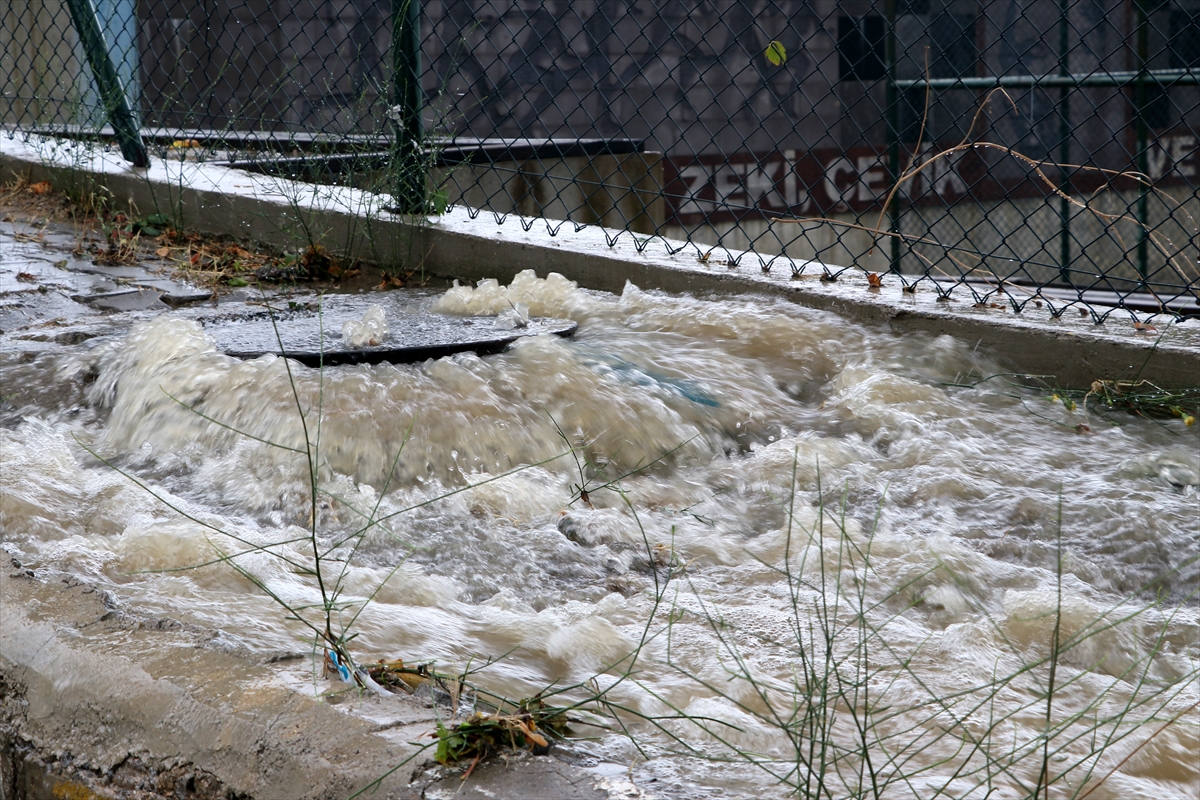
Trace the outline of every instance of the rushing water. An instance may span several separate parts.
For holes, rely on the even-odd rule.
[[[613,699],[646,715],[691,715],[710,730],[673,718],[654,726],[629,716],[662,797],[784,794],[768,768],[785,777],[826,719],[831,743],[854,749],[851,709],[872,714],[870,771],[857,756],[790,775],[841,798],[859,780],[893,781],[886,796],[1027,797],[1040,773],[1048,657],[1056,626],[1062,646],[1049,771],[1092,763],[1110,730],[1094,720],[1129,708],[1088,784],[1116,768],[1091,797],[1192,797],[1200,790],[1196,670],[1200,655],[1200,620],[1196,607],[1200,428],[1128,417],[1112,424],[985,377],[1001,370],[965,343],[946,337],[893,335],[772,299],[675,297],[629,288],[620,296],[581,290],[557,275],[543,281],[525,273],[509,287],[454,288],[429,304],[448,313],[495,314],[525,303],[532,314],[579,321],[576,338],[532,337],[491,358],[463,355],[407,366],[351,366],[311,370],[270,357],[244,362],[218,353],[200,325],[178,313],[140,324],[122,338],[87,343],[27,362],[6,356],[1,509],[5,543],[33,564],[84,573],[137,608],[220,629],[224,637],[256,650],[304,651],[303,636],[250,580],[223,564],[179,571],[251,545],[296,541],[238,558],[246,571],[291,605],[318,603],[315,583],[294,565],[309,563],[310,492],[303,437],[292,386],[307,411],[308,436],[319,443],[319,530],[326,546],[360,527],[363,513],[387,518],[358,540],[346,572],[347,600],[361,600],[388,579],[355,623],[361,657],[431,658],[448,667],[502,656],[475,679],[512,697],[605,674],[597,685],[616,682],[621,661],[650,630],[633,675],[612,689]],[[637,752],[616,734],[582,747],[626,764]],[[142,480],[182,516],[88,453],[84,445]],[[1055,785],[1053,796],[1071,796],[1084,782],[1082,771]],[[816,702],[822,686],[841,686],[841,695]],[[821,622],[843,626],[828,644]],[[956,694],[993,681],[991,691]]]

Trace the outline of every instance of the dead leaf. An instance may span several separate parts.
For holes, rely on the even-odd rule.
[[[28,188],[28,192],[32,194],[41,195],[50,193],[52,190],[51,184],[47,181],[44,181],[32,184]]]
[[[169,248],[164,246],[156,249],[155,252],[156,255],[161,258],[166,258],[169,254]]]
[[[17,280],[22,282],[35,283],[37,277],[30,273],[24,272],[18,272],[16,276]]]
[[[882,277],[876,273],[869,273],[867,276],[867,280],[870,288],[877,289],[882,286]]]
[[[516,725],[525,735],[529,741],[540,747],[549,747],[549,742],[542,736],[533,730],[532,724],[523,720],[516,720]]]
[[[1151,331],[1157,331],[1157,328],[1150,324],[1134,320],[1134,326],[1135,330],[1148,332]]]

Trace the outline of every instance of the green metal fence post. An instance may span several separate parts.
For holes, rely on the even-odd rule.
[[[129,98],[116,69],[105,41],[95,7],[92,0],[67,0],[73,23],[80,40],[100,94],[104,109],[118,141],[123,157],[137,167],[149,167],[149,159]]]
[[[1071,88],[1063,84],[1059,92],[1059,137],[1060,191],[1066,194],[1070,194],[1070,175],[1067,166],[1070,162],[1070,144],[1071,130],[1069,108],[1069,95]],[[1070,267],[1070,204],[1066,197],[1060,197],[1059,202],[1060,232],[1060,280],[1068,285],[1073,285]],[[1069,65],[1069,16],[1070,0],[1060,0],[1059,41],[1059,66],[1058,75],[1065,78],[1070,76]]]
[[[141,105],[142,100],[140,80],[140,53],[138,45],[138,25],[137,0],[92,0],[107,48],[123,87],[135,122],[140,126],[142,122]]]
[[[423,156],[423,143],[421,71],[420,6],[419,0],[393,0],[393,105],[391,114],[395,139],[392,165],[395,190],[394,202],[402,213],[423,213],[426,209],[426,167]]]

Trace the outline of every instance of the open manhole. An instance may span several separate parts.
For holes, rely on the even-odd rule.
[[[312,367],[347,364],[408,363],[468,351],[484,354],[497,353],[522,337],[546,334],[571,336],[578,324],[566,319],[525,318],[515,311],[497,316],[461,316],[437,313],[383,296],[326,298],[319,311],[314,306],[283,311],[271,316],[206,323],[206,330],[223,353],[247,360],[269,354],[283,355]],[[380,309],[388,331],[378,341],[346,339],[342,336],[347,323],[362,323],[372,305]]]

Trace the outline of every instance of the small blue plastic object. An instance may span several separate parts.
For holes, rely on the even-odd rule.
[[[326,650],[326,657],[335,668],[341,680],[346,683],[354,683],[349,667],[341,662],[337,654],[331,650]]]

